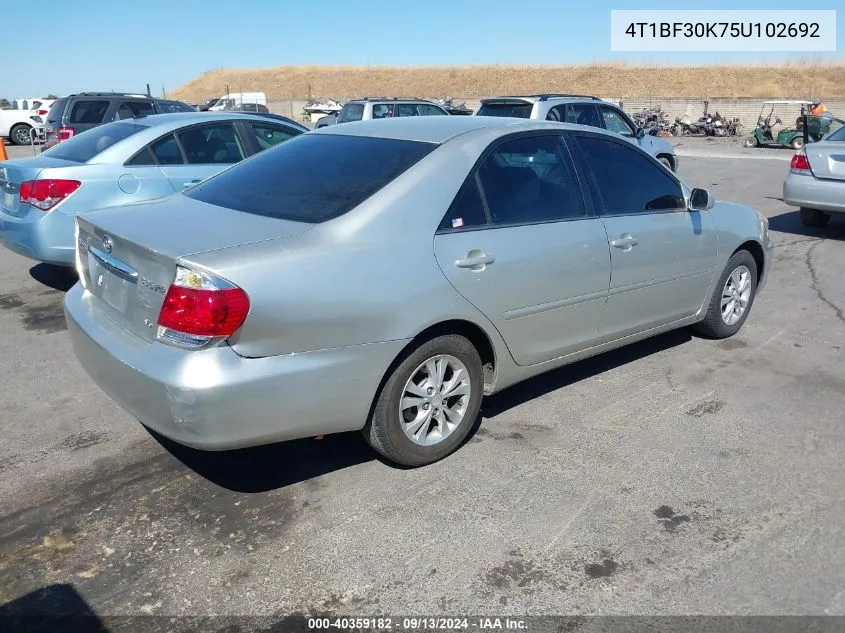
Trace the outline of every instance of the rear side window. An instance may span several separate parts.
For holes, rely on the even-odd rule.
[[[151,102],[135,101],[128,101],[120,104],[115,115],[115,120],[118,120],[155,114],[155,111]]]
[[[338,122],[341,123],[361,120],[363,118],[364,106],[363,104],[345,104],[338,115]]]
[[[442,230],[455,230],[486,225],[487,218],[476,175],[466,181],[438,228]]]
[[[415,104],[398,104],[398,116],[400,117],[419,116],[418,108]]]
[[[669,210],[685,210],[686,206],[680,184],[668,175],[665,168],[653,162],[638,151],[628,146],[624,141],[616,142],[596,137],[579,135],[576,138],[592,174],[599,194],[604,203],[605,213],[610,215],[644,213]]]
[[[69,124],[99,124],[103,122],[110,103],[106,100],[78,100],[73,103],[68,120]]]
[[[45,151],[46,156],[77,162],[88,162],[98,154],[117,143],[148,127],[131,122],[113,122],[90,130],[75,136]]]
[[[594,127],[602,127],[602,125],[598,110],[595,105],[591,104],[568,104],[566,107],[566,122],[584,125]]]
[[[394,104],[374,104],[372,110],[372,119],[379,119],[388,118],[394,116]],[[415,116],[415,114],[410,114],[407,116]]]
[[[150,149],[157,162],[163,165],[179,165],[184,163],[179,146],[174,136],[171,134],[151,144]]]
[[[514,117],[521,118],[530,118],[533,107],[533,103],[483,103],[477,113],[480,116]]]
[[[188,164],[231,164],[242,160],[244,155],[232,123],[220,123],[192,128],[177,133]]]
[[[436,148],[435,144],[412,141],[328,134],[303,134],[216,175],[189,190],[184,195],[211,204],[247,213],[300,222],[317,223],[341,216],[370,197]]]

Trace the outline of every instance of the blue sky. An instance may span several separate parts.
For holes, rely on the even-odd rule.
[[[142,90],[150,82],[154,93],[174,89],[203,72],[221,67],[250,68],[292,64],[371,65],[459,65],[488,63],[561,64],[607,61],[662,63],[753,62],[794,57],[800,54],[728,53],[611,53],[609,27],[611,9],[797,9],[799,2],[782,0],[736,2],[712,0],[684,7],[675,0],[666,2],[616,0],[612,2],[540,1],[520,0],[427,0],[407,3],[400,0],[325,0],[311,3],[289,0],[147,0],[131,3],[97,0],[47,0],[68,9],[49,8],[29,0],[2,0],[4,23],[18,25],[0,32],[0,96],[12,98],[87,90]],[[813,9],[837,9],[837,53],[813,54],[813,58],[845,60],[844,10],[840,1],[817,0],[806,5]],[[32,30],[19,27],[28,23]]]

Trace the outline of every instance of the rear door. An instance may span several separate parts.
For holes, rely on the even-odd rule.
[[[605,229],[600,219],[592,214],[572,161],[560,134],[516,134],[494,143],[463,186],[435,235],[435,254],[440,267],[453,286],[494,324],[505,340],[516,363],[529,366],[590,346],[596,337],[605,306],[610,278],[610,259]]]
[[[163,172],[170,181],[176,191],[180,191],[195,184],[244,159],[247,154],[245,142],[238,133],[233,121],[219,121],[211,123],[192,126],[178,131],[154,143],[151,148]]]
[[[701,308],[713,276],[717,251],[717,233],[714,221],[709,212],[688,211],[681,183],[654,159],[624,141],[602,135],[578,132],[573,134],[584,166],[591,175],[591,189],[606,229],[610,247],[612,274],[607,306],[601,325],[602,338],[614,339],[693,315]]]

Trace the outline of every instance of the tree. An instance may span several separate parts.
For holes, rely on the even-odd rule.
[[[51,93],[45,98],[49,100],[54,100],[58,99],[57,95]]]
[[[11,105],[9,101],[5,98],[0,98],[0,108],[7,108],[11,107]]]

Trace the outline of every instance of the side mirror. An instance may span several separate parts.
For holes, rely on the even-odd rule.
[[[638,127],[635,133],[635,138],[640,139],[644,138],[645,134],[645,132],[644,128],[640,127]]]
[[[715,204],[715,197],[706,189],[694,188],[691,193],[689,200],[689,209],[692,211],[705,211],[713,208]]]

